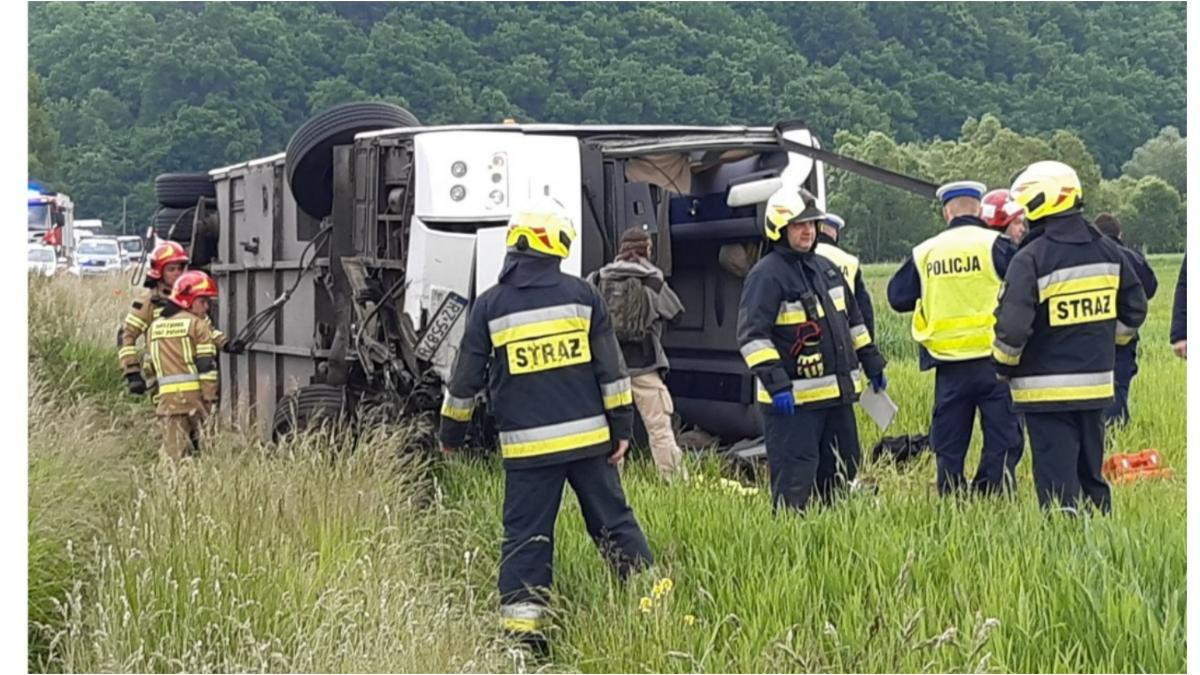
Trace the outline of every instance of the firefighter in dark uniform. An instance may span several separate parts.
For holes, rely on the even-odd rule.
[[[1129,419],[1129,395],[1132,379],[1138,373],[1137,360],[1138,337],[1134,336],[1130,341],[1124,344],[1118,341],[1115,353],[1114,384],[1114,401],[1104,412],[1105,425],[1125,425]],[[1102,213],[1095,220],[1096,229],[1117,243],[1126,257],[1126,262],[1133,269],[1142,285],[1148,302],[1156,295],[1158,285],[1157,278],[1153,270],[1141,253],[1124,245],[1120,221],[1111,213]]]
[[[814,252],[818,245],[815,226],[826,217],[810,193],[795,187],[783,187],[768,200],[764,221],[764,234],[773,247],[747,274],[739,306],[738,337],[740,352],[756,379],[756,398],[763,413],[765,438],[774,504],[804,511],[814,490],[828,504],[856,475],[861,452],[853,407],[867,377],[877,392],[887,388],[883,362],[841,270]]]
[[[840,233],[845,227],[845,221],[837,214],[827,213],[817,235],[819,245],[816,249],[817,254],[827,259],[842,271],[848,285],[852,291],[870,335],[876,336],[873,303],[863,279],[859,258],[839,248]]]
[[[1023,413],[1030,440],[1033,474],[1039,501],[1046,508],[1056,503],[1073,514],[1082,494],[1103,513],[1111,509],[1110,491],[1101,473],[1105,440],[1103,410],[1113,401],[1115,349],[1117,343],[1130,341],[1146,317],[1147,304],[1140,280],[1118,244],[1091,227],[1082,216],[1082,189],[1075,170],[1059,161],[1035,162],[1017,176],[1010,197],[1025,209],[1030,230],[1010,265],[997,306],[993,355],[999,376],[1008,381],[1016,408]]]
[[[570,484],[578,499],[589,534],[623,579],[632,571],[654,562],[646,540],[623,493],[617,466],[625,454],[632,431],[633,413],[631,383],[602,297],[589,283],[559,270],[577,234],[561,203],[548,197],[511,217],[507,237],[508,252],[497,284],[475,300],[443,403],[440,439],[446,452],[462,445],[479,394],[485,390],[496,425],[506,475],[499,580],[502,625],[507,632],[541,651],[547,647],[542,629],[546,596],[552,582],[553,540],[564,482]]]
[[[920,347],[920,370],[936,368],[930,441],[937,458],[937,484],[940,495],[954,494],[965,488],[964,465],[978,408],[983,439],[980,462],[970,486],[973,491],[986,494],[1009,490],[1015,485],[1015,471],[1025,445],[1007,387],[997,382],[990,359],[996,298],[1015,247],[1008,238],[988,226],[980,217],[984,184],[968,181],[946,184],[937,191],[948,228],[918,245],[888,283],[888,303],[898,312],[913,312],[911,332]]]

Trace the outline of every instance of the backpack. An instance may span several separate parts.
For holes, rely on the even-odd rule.
[[[619,342],[642,342],[650,333],[649,309],[641,280],[635,276],[616,279],[602,277],[599,282],[599,289],[607,306],[614,331]]]

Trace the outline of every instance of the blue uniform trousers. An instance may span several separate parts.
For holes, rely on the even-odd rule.
[[[1013,411],[1009,386],[996,380],[995,368],[989,360],[939,363],[936,368],[934,400],[930,441],[937,460],[937,486],[940,494],[949,494],[966,487],[964,465],[973,430],[976,410],[979,411],[983,436],[983,447],[979,465],[970,487],[978,492],[993,493],[1014,488],[1016,467],[1023,452],[1024,440],[1019,418]]]
[[[839,492],[856,476],[861,456],[861,449],[852,405],[845,404],[817,409],[799,407],[792,416],[764,413],[764,431],[774,508],[782,506],[804,511],[814,491],[824,503],[831,503]]]
[[[633,569],[653,564],[653,558],[644,535],[623,493],[617,468],[609,464],[607,456],[603,455],[535,468],[506,470],[503,512],[504,538],[501,549],[499,588],[501,604],[527,602],[544,603],[552,581],[555,524],[565,483],[569,483],[578,498],[587,531],[596,543],[602,555],[612,564],[623,580]]]

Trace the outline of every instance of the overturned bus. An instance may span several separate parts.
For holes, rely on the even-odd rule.
[[[505,252],[504,236],[508,215],[534,197],[549,194],[565,204],[580,232],[563,270],[583,276],[612,260],[623,231],[638,227],[652,236],[656,260],[687,309],[662,337],[672,367],[667,380],[681,422],[729,442],[762,435],[752,376],[738,352],[735,333],[742,280],[760,254],[763,203],[781,181],[804,186],[825,204],[823,163],[784,149],[784,143],[818,147],[818,141],[801,123],[771,127],[739,127],[506,124],[422,126],[406,111],[383,103],[341,105],[310,120],[294,134],[286,153],[212,170],[217,227],[193,233],[211,232],[209,269],[219,282],[216,324],[245,345],[244,354],[221,356],[222,412],[241,424],[257,426],[265,436],[279,435],[320,417],[361,416],[373,411],[389,416],[436,415],[472,300],[496,281]],[[477,441],[488,440],[487,405],[477,406]]]

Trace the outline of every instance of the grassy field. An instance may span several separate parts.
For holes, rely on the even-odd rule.
[[[121,393],[111,338],[126,298],[117,284],[30,280],[30,666],[32,670],[512,671],[530,670],[633,671],[1182,671],[1185,667],[1186,474],[1184,364],[1172,356],[1165,337],[1179,256],[1152,259],[1163,286],[1142,336],[1140,371],[1132,392],[1134,422],[1110,438],[1112,449],[1160,448],[1174,479],[1115,487],[1112,518],[1047,518],[1037,508],[1025,459],[1017,499],[955,502],[936,498],[931,457],[900,473],[887,464],[868,464],[863,471],[882,486],[878,496],[856,495],[837,509],[774,519],[766,489],[734,489],[719,480],[721,467],[712,459],[691,458],[695,481],[673,487],[659,483],[643,452],[626,469],[626,489],[658,559],[657,567],[619,585],[594,551],[573,498],[565,498],[557,538],[552,662],[532,665],[495,635],[495,579],[500,533],[501,475],[496,461],[461,458],[431,466],[400,452],[410,428],[380,429],[355,453],[339,452],[337,439],[316,439],[272,449],[231,428],[216,432],[205,461],[175,473],[155,466],[156,430],[147,404]],[[891,267],[870,266],[866,272],[877,302],[878,339],[889,359],[890,392],[902,408],[892,434],[927,430],[933,375],[918,372],[905,318],[887,311],[883,288]],[[872,447],[880,432],[862,423],[863,447]]]

